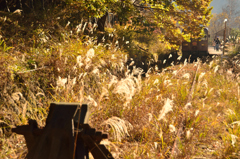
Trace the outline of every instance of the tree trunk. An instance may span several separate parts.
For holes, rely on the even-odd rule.
[[[103,43],[102,38],[104,37],[105,25],[106,19],[108,15],[108,14],[107,12],[104,16],[99,19],[98,18],[97,25],[98,26],[97,29],[99,31],[98,36],[97,44],[101,43],[102,41]]]
[[[98,24],[97,30],[103,32],[105,31],[105,25],[106,19],[108,15],[108,13],[107,13],[97,21],[97,26]]]

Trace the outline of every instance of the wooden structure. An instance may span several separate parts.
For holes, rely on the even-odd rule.
[[[12,129],[12,131],[18,134],[24,135],[26,142],[28,150],[27,159],[89,159],[89,153],[90,151],[94,158],[101,159],[113,159],[111,153],[107,150],[105,146],[100,144],[101,140],[108,137],[108,135],[104,134],[100,131],[96,131],[96,129],[92,128],[88,125],[88,116],[89,114],[88,105],[84,104],[81,107],[79,103],[51,103],[49,113],[46,122],[46,126],[43,128],[38,128],[37,122],[34,120],[29,120],[29,125],[18,126]]]
[[[209,55],[208,50],[208,37],[209,39],[208,29],[206,28],[204,28],[205,36],[202,38],[196,38],[198,39],[191,38],[191,40],[190,42],[184,41],[182,43],[182,53],[183,59],[187,58],[191,55],[192,58],[195,58]]]

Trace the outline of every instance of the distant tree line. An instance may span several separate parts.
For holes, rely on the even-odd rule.
[[[222,12],[218,14],[213,14],[213,16],[210,22],[209,30],[212,38],[212,41],[216,34],[216,36],[222,36],[223,38],[223,32],[225,27],[224,20],[227,19],[226,23],[228,35],[230,35],[230,37],[227,36],[226,38],[229,38],[230,41],[236,41],[236,40],[240,35],[240,8],[239,10],[240,1],[238,0],[227,0],[226,6],[222,7]]]

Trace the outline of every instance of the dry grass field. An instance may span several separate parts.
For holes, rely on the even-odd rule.
[[[63,40],[59,42],[49,39],[49,33],[45,32],[39,27],[33,35],[39,35],[28,49],[24,49],[24,41],[19,40],[16,45],[14,40],[12,45],[1,38],[0,56],[0,158],[24,158],[27,153],[24,137],[10,132],[11,128],[20,125],[25,125],[29,119],[37,120],[39,126],[44,127],[50,103],[55,102],[77,102],[89,104],[91,109],[90,122],[91,126],[109,133],[109,139],[103,141],[115,158],[123,158],[130,159],[137,158],[150,159],[157,158],[240,158],[240,103],[240,58],[239,51],[229,54],[228,58],[222,60],[218,56],[209,58],[203,62],[201,60],[191,63],[179,56],[176,62],[166,67],[150,64],[159,59],[154,56],[149,56],[149,61],[142,64],[149,65],[144,73],[142,68],[136,66],[134,61],[127,52],[121,49],[117,40],[111,42],[97,44],[95,38],[89,37],[79,38],[73,37],[84,30],[83,26],[70,32],[62,33]],[[131,48],[132,43],[123,39],[121,43]],[[172,54],[162,59],[163,63],[168,62]]]

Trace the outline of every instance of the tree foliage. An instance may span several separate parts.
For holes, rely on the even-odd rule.
[[[240,11],[238,5],[239,7],[240,3],[238,0],[228,0],[226,5],[222,8],[222,12],[218,14],[213,14],[213,16],[210,22],[210,28],[209,28],[212,35],[217,32],[223,29],[224,29],[224,19],[227,19],[227,27],[232,28],[240,28],[240,21],[239,23],[240,17]],[[235,34],[234,32],[230,34]]]
[[[239,25],[240,12],[239,7],[240,3],[239,0],[228,0],[228,2],[226,6],[222,8],[222,14],[224,14],[226,19],[228,19],[228,26],[232,28],[238,27],[236,26]]]
[[[119,23],[122,24],[126,23],[130,18],[134,26],[138,27],[142,27],[146,28],[146,23],[150,27],[154,26],[156,30],[160,30],[161,34],[159,35],[159,39],[164,42],[165,42],[171,46],[175,46],[179,45],[182,40],[188,40],[192,37],[197,37],[202,36],[203,32],[203,28],[207,26],[211,17],[211,11],[210,2],[213,0],[88,0],[78,1],[76,0],[71,3],[76,6],[80,9],[84,9],[86,16],[91,17],[100,18],[104,16],[107,12],[111,12],[117,15]],[[184,32],[181,31],[184,30]]]
[[[126,24],[127,21],[131,20],[133,25],[141,28],[145,23],[145,28],[147,26],[153,28],[153,27],[160,32],[159,39],[164,42],[172,46],[178,45],[183,39],[188,40],[192,37],[200,37],[203,33],[203,28],[207,26],[211,17],[211,11],[210,2],[213,0],[64,0],[58,0],[58,4],[62,4],[64,1],[64,5],[68,6],[72,6],[72,8],[77,9],[83,17],[88,18],[94,17],[99,19],[104,24],[108,11],[116,15],[120,24]],[[30,0],[18,0],[14,1],[19,4],[21,4],[17,6],[25,6],[21,3],[30,3],[34,1]],[[42,3],[37,4],[43,6],[39,8],[43,8],[46,7],[45,3],[49,1],[50,4],[51,0],[41,0]],[[105,29],[99,29],[103,31]],[[32,9],[34,6],[32,4]]]
[[[203,28],[207,26],[209,21],[211,17],[211,12],[212,8],[209,7],[211,0],[174,0],[176,1],[170,0],[164,0],[160,1],[156,0],[145,0],[145,4],[150,4],[153,11],[154,17],[154,19],[157,23],[159,27],[164,29],[165,34],[163,34],[160,38],[164,41],[170,44],[179,44],[180,41],[184,39],[184,40],[188,40],[193,37],[198,37],[202,35],[203,33]],[[184,30],[184,32],[181,31]]]

